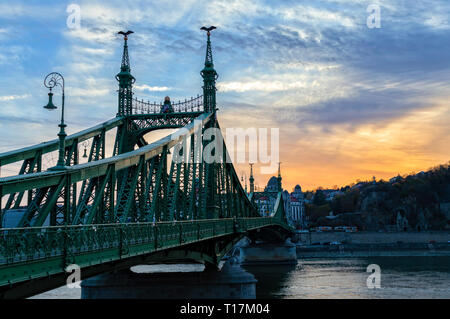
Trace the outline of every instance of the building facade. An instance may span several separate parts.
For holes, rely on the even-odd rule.
[[[283,193],[283,197],[285,208],[285,210],[287,213],[288,222],[292,225],[297,228],[304,228],[305,224],[305,198],[300,186],[301,185],[296,185],[292,193],[285,191]]]

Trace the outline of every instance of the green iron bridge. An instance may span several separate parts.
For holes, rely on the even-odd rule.
[[[12,228],[0,224],[0,296],[4,298],[26,297],[64,285],[68,275],[66,268],[72,264],[79,265],[82,279],[106,272],[125,269],[138,264],[190,260],[217,267],[222,257],[245,235],[258,234],[266,238],[286,239],[291,233],[285,217],[282,198],[279,192],[271,217],[261,217],[252,198],[243,188],[231,162],[222,136],[215,138],[221,141],[224,151],[219,160],[208,163],[195,148],[205,146],[202,136],[207,128],[220,128],[216,116],[216,81],[218,76],[213,66],[210,33],[207,29],[207,39],[205,65],[201,73],[204,83],[202,96],[171,105],[170,112],[161,113],[163,105],[146,102],[133,98],[132,88],[135,78],[131,75],[126,34],[120,72],[116,77],[119,83],[117,117],[67,137],[62,145],[64,168],[42,171],[43,155],[61,149],[61,141],[56,140],[0,154],[0,167],[14,163],[22,165],[18,175],[0,178],[0,223],[6,212],[21,214]],[[149,132],[167,128],[179,130],[172,134],[149,144],[143,136]],[[106,157],[106,133],[112,130],[116,132],[112,156]],[[87,162],[79,164],[78,147],[91,140]]]

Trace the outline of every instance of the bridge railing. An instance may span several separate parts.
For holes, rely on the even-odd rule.
[[[204,111],[203,104],[203,95],[197,95],[197,97],[194,97],[189,100],[181,101],[176,102],[171,104],[173,109],[173,112],[178,113],[193,112],[197,112]],[[141,100],[136,98],[132,98],[132,114],[154,114],[161,113],[163,105],[162,103],[152,102]]]
[[[2,166],[35,157],[38,152],[41,155],[54,151],[58,149],[59,142],[58,138],[50,141],[19,149],[0,153],[0,166]],[[124,120],[120,118],[114,118],[105,122],[79,132],[66,137],[65,142],[66,149],[74,144],[80,143],[96,136],[102,133],[102,131],[108,131],[117,127],[123,124]]]
[[[64,258],[64,264],[77,263],[82,267],[83,259],[88,265],[152,252],[238,232],[259,228],[276,223],[272,218],[257,217],[259,218],[236,218],[149,223],[103,224],[72,226],[36,227],[0,229],[0,286],[7,277],[9,281],[12,275],[1,269],[9,265],[26,262],[53,259],[57,257]],[[96,253],[95,260],[85,257],[90,253]],[[15,276],[17,281],[24,280],[19,276]]]

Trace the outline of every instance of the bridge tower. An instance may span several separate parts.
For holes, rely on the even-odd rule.
[[[125,123],[118,128],[114,149],[114,155],[121,154],[133,150],[136,143],[140,143],[140,146],[147,144],[141,138],[139,141],[131,134],[134,128],[133,121],[128,118],[132,115],[133,101],[133,97],[132,86],[136,81],[135,77],[131,74],[131,70],[128,49],[128,36],[135,32],[131,31],[121,31],[117,33],[124,36],[124,41],[122,59],[120,71],[115,78],[119,82],[118,99],[118,112],[116,116],[125,118]]]
[[[126,116],[132,114],[132,86],[135,82],[135,78],[131,75],[131,71],[128,51],[128,47],[127,42],[129,33],[130,35],[134,31],[129,31],[125,32],[121,31],[117,34],[122,34],[124,37],[124,45],[123,50],[122,61],[120,71],[121,72],[116,75],[116,79],[119,83],[118,106],[118,111],[117,116]]]
[[[203,78],[204,83],[203,87],[204,103],[204,108],[205,112],[216,112],[216,88],[215,84],[218,77],[218,75],[214,68],[212,53],[210,37],[210,32],[217,27],[212,26],[208,28],[204,27],[200,28],[207,32],[207,44],[206,49],[205,64],[201,74]]]
[[[200,73],[203,78],[204,85],[203,86],[204,112],[216,113],[216,86],[215,86],[218,75],[214,68],[210,36],[212,30],[217,29],[213,26],[209,27],[203,27],[200,29],[206,31],[207,36],[207,40],[205,60],[204,68]],[[218,218],[220,208],[216,205],[217,187],[213,186],[217,184],[218,163],[213,162],[206,164],[205,171],[205,180],[208,186],[206,192],[206,214],[207,218]],[[217,119],[215,116],[204,129],[213,128],[213,127],[217,128]],[[210,155],[215,156],[216,149],[214,149],[214,154]],[[203,149],[205,149],[205,145],[203,145]],[[219,137],[215,136],[216,140]]]
[[[254,193],[254,184],[253,169],[252,169],[254,164],[252,163],[248,164],[250,165],[250,175],[249,179],[250,185],[250,193]]]
[[[278,192],[281,192],[282,190],[282,183],[281,170],[280,165],[281,167],[281,162],[279,162],[278,165],[278,175],[277,180]]]

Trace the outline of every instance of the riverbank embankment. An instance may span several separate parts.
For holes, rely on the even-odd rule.
[[[331,232],[329,233],[306,233],[300,234],[296,249],[298,258],[325,258],[367,257],[380,256],[384,257],[407,256],[450,256],[450,232],[405,232],[389,233],[367,232],[346,233],[338,232]]]

